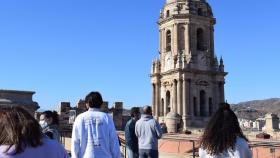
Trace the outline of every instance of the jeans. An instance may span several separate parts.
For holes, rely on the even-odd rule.
[[[158,158],[159,157],[158,154],[159,156],[158,150],[146,149],[140,149],[139,152],[139,158]]]
[[[126,145],[126,149],[128,156],[128,158],[138,158],[139,156],[139,154],[134,152],[127,146]]]

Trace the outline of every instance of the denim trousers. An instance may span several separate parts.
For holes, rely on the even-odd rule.
[[[126,145],[126,149],[128,157],[129,158],[138,158],[139,156],[139,154],[134,152],[127,146]]]
[[[158,150],[146,149],[139,149],[139,158],[158,158],[159,156]]]

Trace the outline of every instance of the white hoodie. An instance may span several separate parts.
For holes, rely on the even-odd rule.
[[[71,150],[72,158],[120,158],[120,151],[118,138],[112,118],[106,113],[102,112],[98,109],[91,108],[86,112],[80,114],[76,119],[73,126],[72,137]]]
[[[250,149],[246,140],[242,138],[238,137],[237,137],[235,146],[235,150],[233,150],[229,149],[218,155],[211,155],[207,153],[207,151],[201,148],[199,150],[199,157],[202,158],[252,158],[252,151]]]

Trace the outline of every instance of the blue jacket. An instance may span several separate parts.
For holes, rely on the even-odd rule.
[[[134,153],[138,153],[138,139],[136,135],[135,134],[135,128],[136,120],[135,120],[131,118],[127,123],[125,127],[125,134],[126,146],[131,149]]]

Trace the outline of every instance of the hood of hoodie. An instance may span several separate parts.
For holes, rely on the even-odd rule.
[[[142,114],[141,119],[144,121],[148,121],[154,118],[152,117],[154,116],[143,114]]]

